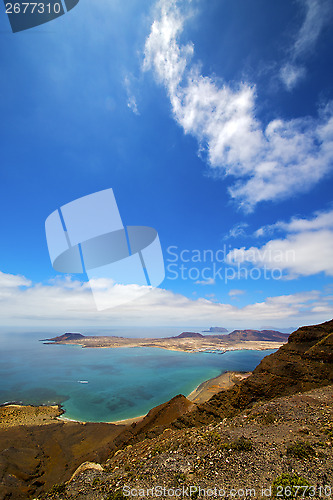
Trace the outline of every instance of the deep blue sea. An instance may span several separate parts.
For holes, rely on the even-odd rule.
[[[179,394],[187,395],[202,382],[229,370],[244,371],[251,371],[258,365],[262,358],[274,351],[235,351],[222,354],[175,352],[154,348],[83,349],[79,346],[61,345],[46,345],[38,340],[53,337],[56,332],[44,332],[35,333],[22,332],[18,333],[0,332],[0,403],[16,401],[25,404],[40,404],[61,403],[66,412],[64,417],[84,421],[112,421],[139,416],[148,412],[151,408],[160,404]],[[178,329],[168,335],[180,333],[185,329]],[[161,336],[147,332],[146,336]],[[110,334],[125,335],[124,331]]]

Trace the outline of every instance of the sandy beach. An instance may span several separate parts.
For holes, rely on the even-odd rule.
[[[226,390],[230,388],[238,382],[246,378],[251,375],[251,372],[236,372],[232,371],[230,372],[226,372],[216,377],[203,382],[187,396],[187,399],[197,404],[203,403],[210,399],[214,395],[221,391]]]

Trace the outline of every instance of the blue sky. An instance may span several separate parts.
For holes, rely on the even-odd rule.
[[[217,324],[225,327],[297,326],[331,319],[333,294],[333,230],[332,173],[333,169],[332,4],[324,0],[310,0],[267,2],[262,0],[153,2],[81,1],[71,12],[43,26],[13,35],[2,4],[0,13],[1,59],[2,70],[0,79],[1,145],[0,198],[1,207],[0,286],[2,324],[69,326],[123,324],[188,324],[208,326]],[[166,263],[166,278],[159,289],[125,305],[97,314],[84,275],[63,276],[52,269],[46,244],[44,221],[53,210],[75,199],[111,187],[114,191],[124,224],[152,226],[158,231]],[[213,253],[213,262],[195,262],[205,249]],[[170,246],[180,259],[170,268]],[[216,258],[216,251],[225,250],[225,260],[221,265]],[[238,264],[243,268],[243,275],[233,274]],[[179,267],[182,263],[187,269],[182,279]],[[214,279],[214,265],[223,269]],[[184,251],[189,262],[179,262]]]

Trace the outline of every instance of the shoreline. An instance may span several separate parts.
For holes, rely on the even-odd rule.
[[[22,425],[25,426],[41,426],[59,423],[69,424],[70,423],[76,423],[84,425],[90,423],[101,424],[107,424],[123,426],[129,425],[142,421],[147,414],[137,416],[113,421],[99,422],[89,422],[70,418],[66,416],[66,411],[61,404],[49,405],[25,405],[12,402],[0,404],[0,429],[5,429]],[[208,400],[215,394],[228,389],[251,374],[251,372],[246,372],[226,371],[215,377],[203,381],[196,387],[185,397],[190,401],[196,404],[200,404]]]
[[[44,343],[44,345],[70,345],[79,346],[84,349],[105,349],[136,348],[154,348],[167,350],[175,352],[194,353],[220,354],[221,355],[227,352],[246,350],[256,350],[260,351],[267,350],[278,349],[286,343],[283,342],[267,341],[248,341],[236,342],[230,345],[225,344],[218,347],[215,345],[203,347],[194,347],[193,345],[189,346],[184,341],[183,345],[177,345],[179,346],[165,344],[159,345],[159,342],[152,342],[150,343],[146,342],[147,339],[138,339],[137,343],[121,344],[93,345],[79,341],[78,342],[72,341],[50,342]],[[139,341],[144,341],[145,341],[140,343]]]
[[[209,400],[213,396],[219,392],[224,391],[229,389],[242,380],[246,378],[252,374],[252,372],[236,371],[229,371],[221,373],[220,375],[204,381],[197,386],[190,394],[186,396],[190,401],[196,404],[201,404]]]

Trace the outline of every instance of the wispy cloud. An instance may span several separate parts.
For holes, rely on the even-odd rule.
[[[205,286],[208,285],[213,285],[215,284],[215,280],[212,278],[205,280],[198,280],[194,283],[196,284]]]
[[[291,120],[274,119],[264,127],[257,118],[255,112],[256,90],[254,85],[244,82],[231,86],[213,77],[201,75],[198,65],[190,64],[194,49],[193,44],[180,45],[179,39],[188,16],[181,11],[174,0],[161,0],[157,5],[157,14],[145,45],[144,70],[153,69],[158,81],[164,85],[168,93],[174,117],[186,134],[190,134],[197,138],[200,150],[207,152],[207,160],[213,175],[221,177],[230,176],[235,181],[229,189],[230,194],[246,210],[251,210],[258,202],[270,200],[277,200],[308,191],[332,170],[333,146],[333,106],[328,106],[320,112],[317,118],[308,117]]]
[[[270,269],[279,269],[292,278],[314,275],[321,272],[333,277],[333,262],[332,258],[333,238],[333,211],[315,213],[314,217],[308,219],[295,217],[288,222],[280,221],[273,225],[261,227],[256,233],[257,236],[269,235],[276,231],[283,231],[287,233],[285,237],[271,240],[261,247],[235,248],[228,253],[227,261],[234,264],[247,262],[260,267],[264,266]]]
[[[237,289],[233,289],[229,291],[228,294],[231,298],[236,298],[241,295],[245,294],[245,291],[243,290]]]
[[[244,222],[242,222],[235,225],[231,228],[229,232],[224,238],[225,239],[237,238],[242,236],[246,236],[246,232],[245,230],[248,226],[248,224]]]
[[[124,80],[124,83],[127,95],[127,106],[134,114],[138,115],[140,114],[138,108],[135,95],[134,94],[131,88],[131,84],[130,80],[128,76],[126,76]]]
[[[296,65],[295,63],[286,62],[280,71],[280,77],[282,81],[287,89],[289,91],[293,90],[299,82],[305,78],[306,74],[305,67]]]
[[[305,18],[296,36],[293,44],[289,51],[288,59],[280,71],[280,78],[288,90],[293,90],[298,83],[306,76],[306,68],[301,62],[313,51],[324,26],[332,20],[332,3],[328,0],[300,0],[299,3],[305,10]]]
[[[307,324],[328,320],[331,316],[333,297],[324,297],[320,291],[307,292],[275,297],[269,297],[263,302],[251,304],[241,308],[201,298],[192,301],[185,296],[162,289],[156,289],[144,296],[118,307],[97,313],[88,284],[74,280],[70,277],[61,278],[45,284],[33,283],[24,277],[0,273],[0,313],[3,326],[41,326],[64,327],[92,325],[98,326],[115,325],[196,325],[209,325],[220,322],[222,318],[228,325],[240,327],[259,326],[266,321],[278,321],[280,325],[288,325],[291,321],[295,324]],[[115,290],[115,300],[120,293],[133,298],[135,291],[133,286],[119,286]],[[110,294],[105,299],[110,301]]]

